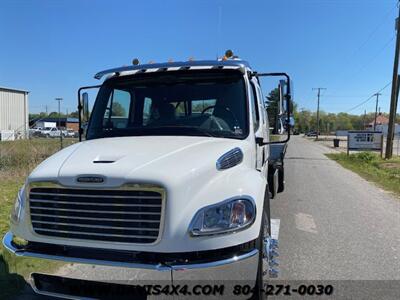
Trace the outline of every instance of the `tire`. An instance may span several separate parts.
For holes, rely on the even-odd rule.
[[[262,219],[261,223],[259,236],[256,242],[256,247],[258,248],[259,252],[258,262],[257,275],[256,281],[254,289],[254,293],[251,298],[253,300],[257,300],[266,299],[265,291],[263,293],[264,285],[264,276],[263,274],[265,270],[263,265],[264,257],[263,258],[264,250],[264,240],[266,236],[271,234],[270,223],[270,202],[269,195],[268,190],[269,192],[268,186],[265,193],[264,205]]]
[[[279,169],[278,174],[278,191],[276,192],[280,193],[284,191],[284,183],[285,185],[284,176],[284,167],[283,164],[281,169]]]
[[[275,169],[272,165],[268,167],[268,185],[269,189],[268,189],[271,194],[271,199],[274,199],[276,195],[275,193],[274,178],[274,173],[276,169]]]

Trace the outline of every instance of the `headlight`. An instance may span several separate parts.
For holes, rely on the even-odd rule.
[[[21,213],[24,203],[24,190],[25,186],[23,186],[19,191],[15,201],[14,206],[11,213],[11,218],[14,222],[18,223],[20,219],[21,215]]]
[[[229,200],[213,205],[202,208],[197,212],[192,221],[189,230],[192,236],[209,235],[241,230],[249,226],[254,222],[256,213],[255,205],[253,200],[248,198],[239,198],[237,199]]]

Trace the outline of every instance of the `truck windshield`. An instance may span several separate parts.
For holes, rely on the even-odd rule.
[[[153,73],[131,76],[115,77],[105,82],[99,92],[93,110],[87,133],[87,139],[93,139],[107,137],[155,135],[176,135],[205,136],[244,139],[248,133],[245,86],[242,73],[236,72],[182,72],[175,72]]]

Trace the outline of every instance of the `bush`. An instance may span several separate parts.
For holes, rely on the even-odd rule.
[[[355,156],[356,160],[361,161],[367,163],[369,163],[377,159],[378,158],[376,154],[371,152],[359,152],[361,153],[353,154]]]

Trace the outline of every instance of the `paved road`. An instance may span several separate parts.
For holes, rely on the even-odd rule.
[[[400,201],[357,175],[325,157],[324,153],[332,151],[316,142],[307,140],[294,135],[289,145],[285,165],[287,190],[271,202],[272,217],[281,219],[280,235],[280,251],[281,279],[296,280],[320,279],[337,280],[349,280],[400,279]]]
[[[386,280],[400,279],[400,201],[351,172],[325,157],[324,153],[331,151],[327,147],[294,135],[289,145],[286,161],[286,191],[271,202],[272,218],[280,218],[280,279],[285,280]],[[30,294],[22,299],[33,299]],[[364,296],[355,298],[371,298]]]

